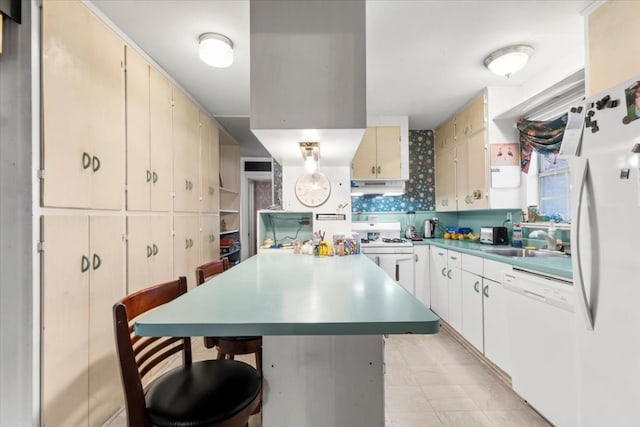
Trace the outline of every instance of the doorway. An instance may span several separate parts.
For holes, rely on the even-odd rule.
[[[241,234],[242,238],[241,247],[241,260],[249,258],[257,253],[257,214],[258,210],[270,208],[273,204],[273,184],[271,168],[271,159],[241,158],[242,171],[241,194]],[[266,165],[259,167],[261,163]],[[267,169],[266,163],[268,163],[268,170],[263,169]]]

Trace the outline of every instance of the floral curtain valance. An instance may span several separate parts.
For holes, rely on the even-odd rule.
[[[568,115],[566,114],[559,118],[548,121],[530,121],[523,118],[519,119],[517,123],[517,127],[520,133],[521,157],[521,169],[524,173],[528,173],[529,166],[532,152],[535,151],[541,153],[551,153],[558,154],[564,134],[564,131],[567,123]]]

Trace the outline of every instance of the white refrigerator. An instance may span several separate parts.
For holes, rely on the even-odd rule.
[[[586,101],[582,142],[571,162],[573,213],[571,237],[574,283],[576,293],[577,331],[578,424],[582,426],[640,426],[640,157],[640,76],[592,97]],[[636,115],[636,95],[638,108]]]

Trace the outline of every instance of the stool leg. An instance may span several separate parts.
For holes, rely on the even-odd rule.
[[[255,353],[256,363],[256,368],[261,375],[262,375],[262,348],[261,348]]]

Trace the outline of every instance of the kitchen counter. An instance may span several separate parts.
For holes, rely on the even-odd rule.
[[[440,238],[434,239],[426,239],[422,241],[413,242],[414,245],[431,245],[464,253],[501,262],[525,269],[557,276],[566,279],[573,280],[571,256],[561,257],[537,257],[525,258],[509,257],[485,252],[481,249],[507,247],[509,246],[493,246],[480,243],[476,241],[462,240],[448,240]]]
[[[383,334],[401,334],[408,333],[429,334],[439,332],[440,319],[364,255],[317,257],[308,255],[263,253],[254,256],[208,281],[203,285],[141,317],[135,324],[136,333],[145,336],[263,336],[263,392],[262,423],[263,427],[324,426],[384,426],[384,347]]]

